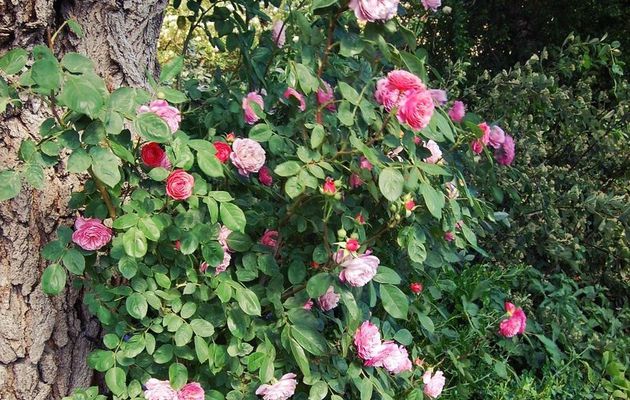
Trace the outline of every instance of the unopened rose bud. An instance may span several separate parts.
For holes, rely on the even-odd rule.
[[[358,240],[356,239],[349,239],[346,243],[346,249],[352,252],[356,252],[360,247],[360,244]]]
[[[342,228],[338,230],[337,233],[338,238],[345,238],[347,235],[347,233],[345,229]]]
[[[410,289],[414,294],[418,294],[422,292],[423,288],[423,286],[422,284],[417,282],[414,282],[410,284]]]
[[[452,10],[452,8],[448,6],[444,6],[442,9],[443,13],[449,15],[447,14],[451,14]]]

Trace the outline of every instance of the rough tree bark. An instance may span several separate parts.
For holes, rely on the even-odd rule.
[[[46,189],[42,192],[26,190],[10,202],[0,203],[0,400],[33,400],[58,399],[68,394],[74,387],[89,386],[92,381],[92,373],[86,365],[86,357],[99,333],[98,323],[88,315],[81,303],[81,293],[68,288],[62,295],[50,298],[41,292],[40,276],[47,263],[39,256],[40,248],[49,241],[59,225],[72,223],[65,206],[72,190],[79,187],[81,181],[55,170],[46,179]],[[146,72],[154,74],[158,68],[156,57],[157,41],[167,0],[0,0],[0,55],[17,46],[29,48],[36,44],[46,44],[48,36],[68,18],[73,17],[83,26],[85,37],[79,38],[65,31],[58,37],[55,50],[60,54],[69,51],[77,51],[92,57],[98,70],[112,89],[122,84],[145,86]],[[25,99],[24,107],[19,110],[10,110],[0,117],[0,169],[12,168],[17,162],[16,153],[22,138],[36,137],[39,123],[48,116],[48,110],[34,99]]]

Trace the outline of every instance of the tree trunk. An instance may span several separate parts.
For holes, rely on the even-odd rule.
[[[64,173],[59,169],[46,176],[46,189],[40,192],[24,188],[18,197],[9,202],[0,203],[0,400],[34,400],[57,399],[69,394],[73,387],[89,386],[92,382],[92,371],[87,367],[86,356],[98,338],[100,329],[97,321],[89,316],[82,304],[82,294],[68,285],[63,294],[51,298],[41,291],[40,276],[47,263],[40,257],[40,248],[52,238],[57,227],[62,224],[70,225],[73,220],[66,207],[71,191],[80,187],[80,180]],[[57,52],[77,51],[87,55],[95,61],[98,71],[112,89],[121,85],[146,86],[146,73],[155,74],[158,68],[156,57],[157,41],[167,0],[148,1],[132,0],[0,0],[0,55],[15,47],[29,48],[36,44],[47,44],[47,38],[68,18],[75,18],[83,28],[86,36],[79,38],[65,28],[55,42]],[[0,116],[0,170],[14,167],[17,163],[17,151],[23,137],[36,137],[40,123],[50,112],[36,99],[24,99],[24,108],[9,111]]]

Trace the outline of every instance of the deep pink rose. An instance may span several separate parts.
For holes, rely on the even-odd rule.
[[[278,48],[282,48],[284,46],[286,39],[286,23],[281,20],[276,20],[273,25],[271,35],[272,35],[272,39],[274,43]]]
[[[285,99],[289,100],[292,97],[296,99],[299,103],[299,108],[301,111],[305,111],[306,107],[304,96],[295,89],[291,87],[288,87],[285,91],[283,95]]]
[[[153,142],[149,142],[142,146],[141,151],[141,159],[144,164],[148,167],[153,168],[157,167],[170,168],[171,166],[170,162],[164,150],[158,143]]]
[[[441,393],[445,384],[445,379],[443,375],[443,372],[438,370],[433,377],[431,371],[426,371],[423,376],[423,380],[424,386],[423,390],[424,394],[433,399],[437,398]]]
[[[163,100],[157,100],[150,102],[149,106],[145,105],[141,106],[138,110],[138,113],[153,112],[163,120],[166,122],[172,132],[176,132],[179,128],[179,124],[181,121],[181,116],[180,111],[176,108],[169,105],[167,101]]]
[[[349,183],[351,187],[352,188],[356,188],[360,187],[363,183],[363,182],[360,176],[356,173],[352,173],[349,178]]]
[[[387,341],[379,346],[376,353],[373,358],[365,362],[365,366],[384,367],[388,372],[396,374],[407,371],[412,370],[412,364],[407,351],[403,346],[399,345],[392,341]]]
[[[449,116],[453,121],[458,123],[461,122],[465,115],[465,107],[464,103],[458,100],[454,102],[448,113]]]
[[[416,205],[414,200],[413,199],[409,199],[411,200],[408,200],[404,203],[405,209],[409,211],[413,211],[415,209]]]
[[[400,122],[408,124],[413,130],[423,130],[429,123],[433,114],[435,106],[430,94],[429,90],[414,90],[406,94],[398,110],[397,117]]]
[[[222,262],[215,268],[215,275],[217,275],[227,270],[231,261],[231,256],[230,252],[226,249],[224,247],[224,258]]]
[[[144,395],[147,400],[178,400],[178,395],[176,391],[172,388],[169,382],[151,378],[145,384],[146,390],[144,391]]]
[[[387,76],[388,81],[394,89],[402,92],[414,90],[426,90],[426,86],[425,86],[420,78],[410,72],[403,70],[394,70],[389,72]],[[431,92],[429,92],[429,96],[431,96]]]
[[[431,152],[431,156],[427,158],[426,157],[423,161],[427,163],[434,164],[438,162],[442,157],[442,152],[438,145],[435,141],[431,140],[430,140],[423,146],[426,148]]]
[[[271,186],[273,183],[273,178],[271,174],[271,170],[266,166],[263,166],[258,172],[258,178],[261,183],[262,184],[266,186]]]
[[[377,354],[381,344],[381,336],[378,327],[368,321],[364,321],[354,334],[354,344],[357,350],[358,356],[365,361],[372,359]]]
[[[313,300],[312,299],[308,299],[303,306],[303,309],[306,310],[311,310],[314,304]]]
[[[422,4],[426,11],[427,10],[437,11],[437,10],[441,5],[441,0],[422,0]]]
[[[72,241],[85,250],[92,251],[97,250],[104,246],[112,240],[112,230],[104,225],[102,223],[100,219],[94,218],[84,218],[79,215],[75,221],[75,230],[72,235]]]
[[[177,400],[205,400],[205,394],[203,389],[200,384],[196,382],[192,382],[187,384],[178,391],[177,396]]]
[[[256,112],[252,107],[252,103],[257,104],[262,110],[264,107],[264,102],[263,97],[259,94],[255,92],[250,92],[243,98],[242,103],[242,108],[244,112],[244,119],[246,123],[251,125],[255,123],[260,119]]]
[[[513,138],[509,135],[505,135],[504,141],[500,147],[495,150],[494,156],[498,163],[502,165],[511,165],[514,159],[515,155],[515,146]]]
[[[295,392],[296,386],[297,388],[296,374],[292,373],[284,374],[276,383],[270,385],[266,384],[261,385],[256,391],[256,395],[263,396],[263,400],[288,400]]]
[[[355,252],[360,248],[360,244],[358,240],[353,238],[346,240],[346,248],[348,251]]]
[[[455,238],[455,236],[453,232],[449,231],[444,233],[444,237],[445,241],[450,242],[452,242]]]
[[[489,143],[490,137],[490,128],[486,122],[482,122],[478,126],[482,131],[483,133],[481,138],[476,139],[471,142],[471,148],[474,153],[479,154],[482,152],[484,147]]]
[[[170,173],[167,179],[166,184],[166,193],[172,198],[176,200],[184,200],[188,198],[192,195],[194,184],[194,177],[182,169],[178,169]]]
[[[505,302],[505,309],[507,313],[508,318],[501,321],[500,326],[499,333],[503,336],[509,338],[515,336],[515,335],[524,333],[526,326],[526,321],[527,319],[525,314],[521,308],[516,308],[511,302]]]
[[[377,88],[374,95],[376,100],[379,104],[384,106],[385,110],[389,111],[394,108],[398,107],[398,105],[403,96],[401,92],[392,85],[387,78],[381,78],[377,83]]]
[[[214,142],[213,145],[214,146],[216,151],[215,156],[222,164],[224,164],[229,160],[231,152],[232,152],[230,145],[226,143],[222,142]]]
[[[323,81],[324,88],[318,88],[316,95],[317,101],[319,105],[326,105],[325,108],[330,111],[336,111],[336,106],[334,103],[335,99],[333,90],[329,83]]]
[[[371,171],[373,167],[373,165],[363,156],[361,156],[359,165],[361,169],[365,169]]]
[[[335,183],[333,179],[329,177],[327,177],[322,187],[322,191],[324,194],[333,195],[335,194],[337,189]]]
[[[328,311],[337,307],[338,303],[339,303],[340,295],[334,292],[333,286],[330,286],[327,290],[325,294],[321,295],[317,300],[318,306],[324,311]]]
[[[249,173],[258,172],[263,166],[266,160],[265,151],[259,143],[251,139],[236,139],[232,146],[231,160],[238,170],[239,173],[244,176],[249,176]]]
[[[505,133],[499,126],[493,125],[490,129],[490,131],[488,145],[496,149],[500,147],[502,147],[501,146],[505,140]]]
[[[429,90],[434,101],[437,105],[444,105],[447,101],[448,100],[447,96],[447,92],[445,90],[437,89],[432,89],[430,90]]]
[[[350,286],[361,287],[368,283],[375,276],[380,263],[380,261],[376,256],[363,254],[355,258],[348,259],[340,264],[343,268],[339,275],[339,279],[343,282],[347,282]]]
[[[272,248],[276,248],[278,244],[278,239],[279,235],[278,231],[273,230],[269,230],[267,229],[264,233],[260,240],[260,243],[264,245]]]
[[[355,15],[358,20],[364,22],[385,21],[394,17],[397,13],[397,11],[399,0],[351,0],[348,6],[352,11],[353,9]]]

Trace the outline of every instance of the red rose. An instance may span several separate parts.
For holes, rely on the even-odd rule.
[[[273,183],[273,178],[272,178],[270,169],[266,166],[264,166],[259,170],[258,174],[258,178],[261,183],[266,186],[271,186]]]
[[[330,195],[332,195],[336,193],[336,188],[335,183],[333,179],[329,177],[327,177],[323,185],[323,193]]]
[[[144,164],[148,167],[152,168],[159,167],[170,168],[170,163],[166,155],[166,153],[158,143],[153,142],[149,142],[141,148],[141,159]]]
[[[191,196],[192,194],[194,183],[194,177],[183,170],[179,169],[172,172],[167,179],[166,184],[166,191],[168,195],[172,198],[176,200],[184,200]]]
[[[221,142],[215,142],[213,144],[216,150],[216,154],[215,155],[220,162],[222,163],[226,163],[229,159],[232,151],[231,147],[227,143]]]
[[[410,284],[410,288],[413,293],[418,294],[423,291],[423,286],[422,284],[417,282],[414,282]]]

